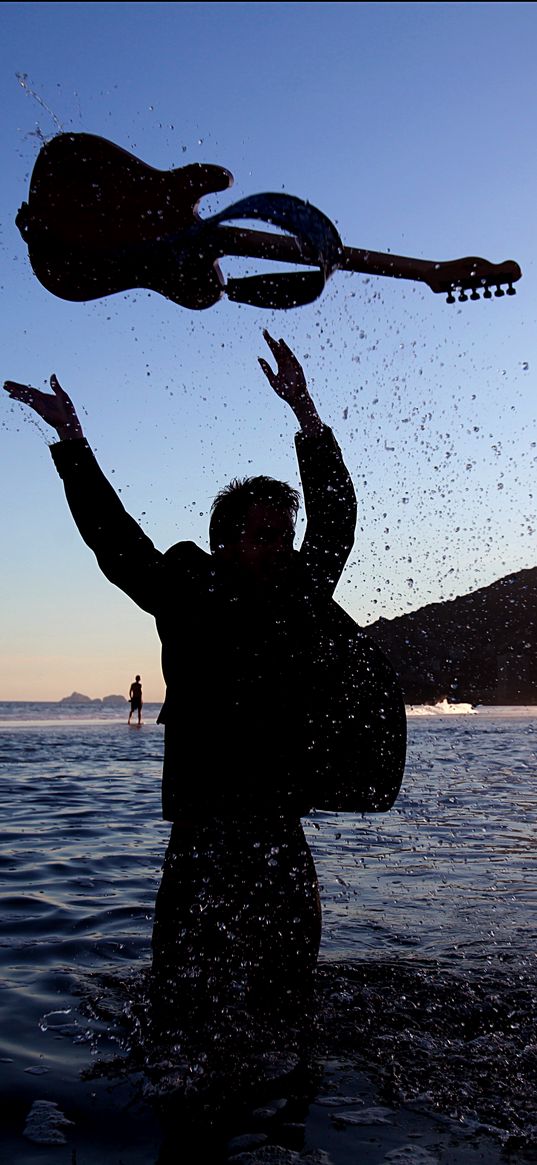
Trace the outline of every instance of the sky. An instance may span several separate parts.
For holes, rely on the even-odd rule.
[[[537,563],[535,377],[537,368],[536,327],[537,86],[535,80],[537,5],[531,3],[132,3],[1,3],[0,89],[3,172],[0,195],[2,377],[45,388],[52,371],[72,395],[101,466],[159,550],[189,538],[207,549],[208,512],[215,493],[233,477],[264,472],[298,484],[292,412],[272,392],[256,361],[264,352],[263,327],[286,339],[302,362],[319,411],[338,437],[358,494],[359,516],[356,542],[335,597],[361,625],[460,595]],[[450,305],[419,283],[336,272],[315,304],[278,312],[223,301],[197,313],[144,289],[77,304],[58,299],[39,284],[14,221],[42,143],[60,132],[90,133],[109,139],[157,169],[172,170],[194,161],[219,164],[234,173],[234,188],[200,202],[202,217],[252,193],[282,191],[310,201],[334,221],[345,244],[438,261],[476,255],[497,262],[514,258],[524,271],[515,296]],[[58,699],[76,690],[93,697],[127,692],[135,672],[142,675],[145,700],[161,700],[160,647],[152,619],[106,581],[73,524],[48,448],[55,435],[4,394],[0,404],[0,473],[3,562],[0,583],[0,700]],[[225,276],[240,271],[239,260],[222,261]]]

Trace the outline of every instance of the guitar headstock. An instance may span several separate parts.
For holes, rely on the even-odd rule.
[[[478,301],[481,291],[484,299],[517,294],[513,284],[521,278],[522,272],[517,262],[509,260],[501,264],[494,264],[479,257],[469,257],[433,265],[426,281],[433,292],[447,294],[447,303],[464,302],[469,299]],[[502,285],[508,285],[505,292]]]

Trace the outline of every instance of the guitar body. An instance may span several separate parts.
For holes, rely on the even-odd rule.
[[[233,181],[230,171],[218,166],[194,164],[166,172],[150,167],[111,142],[89,134],[62,134],[53,139],[40,150],[32,175],[28,203],[22,206],[16,221],[28,245],[30,261],[38,280],[53,294],[71,301],[90,300],[141,286],[158,292],[186,307],[199,309],[214,305],[223,295],[223,282],[214,251],[204,254],[185,245],[180,250],[169,243],[181,231],[186,242],[198,219],[196,208],[200,199],[208,193],[227,189]]]
[[[309,712],[311,733],[308,750],[311,787],[305,790],[305,798],[319,810],[357,813],[386,811],[393,805],[401,786],[406,760],[406,716],[402,692],[396,675],[387,658],[374,642],[361,632],[349,615],[333,602],[331,611],[312,651],[309,667],[308,687],[312,694]]]

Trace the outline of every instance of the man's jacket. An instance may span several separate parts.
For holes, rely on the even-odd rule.
[[[332,598],[354,540],[357,499],[333,432],[325,426],[318,437],[299,435],[295,438],[308,522],[303,542],[269,592],[254,589],[246,573],[189,542],[179,542],[162,554],[125,510],[84,439],[59,442],[51,448],[74,520],[106,577],[154,616],[161,641],[166,700],[160,719],[164,724],[163,816],[172,821],[241,814],[305,815],[312,807],[360,812],[386,810],[395,800],[403,774],[406,741],[404,706],[398,684],[387,659]]]

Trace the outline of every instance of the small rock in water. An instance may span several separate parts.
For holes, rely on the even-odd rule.
[[[254,1150],[265,1144],[267,1140],[267,1134],[252,1132],[233,1137],[228,1143],[228,1151],[233,1154],[241,1153],[246,1150]]]
[[[340,1107],[359,1106],[364,1104],[364,1100],[357,1096],[330,1095],[316,1097],[315,1104],[330,1107]]]
[[[320,1149],[314,1149],[301,1153],[286,1149],[276,1145],[267,1145],[253,1153],[244,1153],[229,1159],[236,1165],[333,1165],[333,1160],[326,1152]]]
[[[331,1114],[331,1118],[334,1124],[342,1127],[346,1125],[373,1125],[388,1124],[392,1123],[390,1118],[394,1115],[393,1110],[381,1106],[377,1106],[359,1111],[352,1111],[344,1113]]]
[[[420,1146],[412,1145],[406,1145],[398,1148],[387,1153],[382,1164],[383,1165],[439,1165],[439,1158]]]
[[[301,1155],[300,1160],[307,1165],[333,1165],[332,1158],[324,1151],[320,1149],[313,1149]]]
[[[28,1114],[23,1134],[28,1139],[35,1143],[47,1145],[67,1143],[62,1128],[73,1125],[72,1121],[68,1120],[55,1102],[44,1100],[35,1100]]]
[[[230,1164],[237,1165],[299,1165],[301,1158],[298,1152],[287,1150],[279,1146],[269,1145],[252,1152],[245,1152],[229,1158]]]
[[[252,1113],[253,1119],[257,1120],[266,1121],[271,1119],[277,1115],[283,1108],[287,1106],[288,1102],[286,1098],[281,1098],[274,1101],[269,1105],[255,1109]]]

